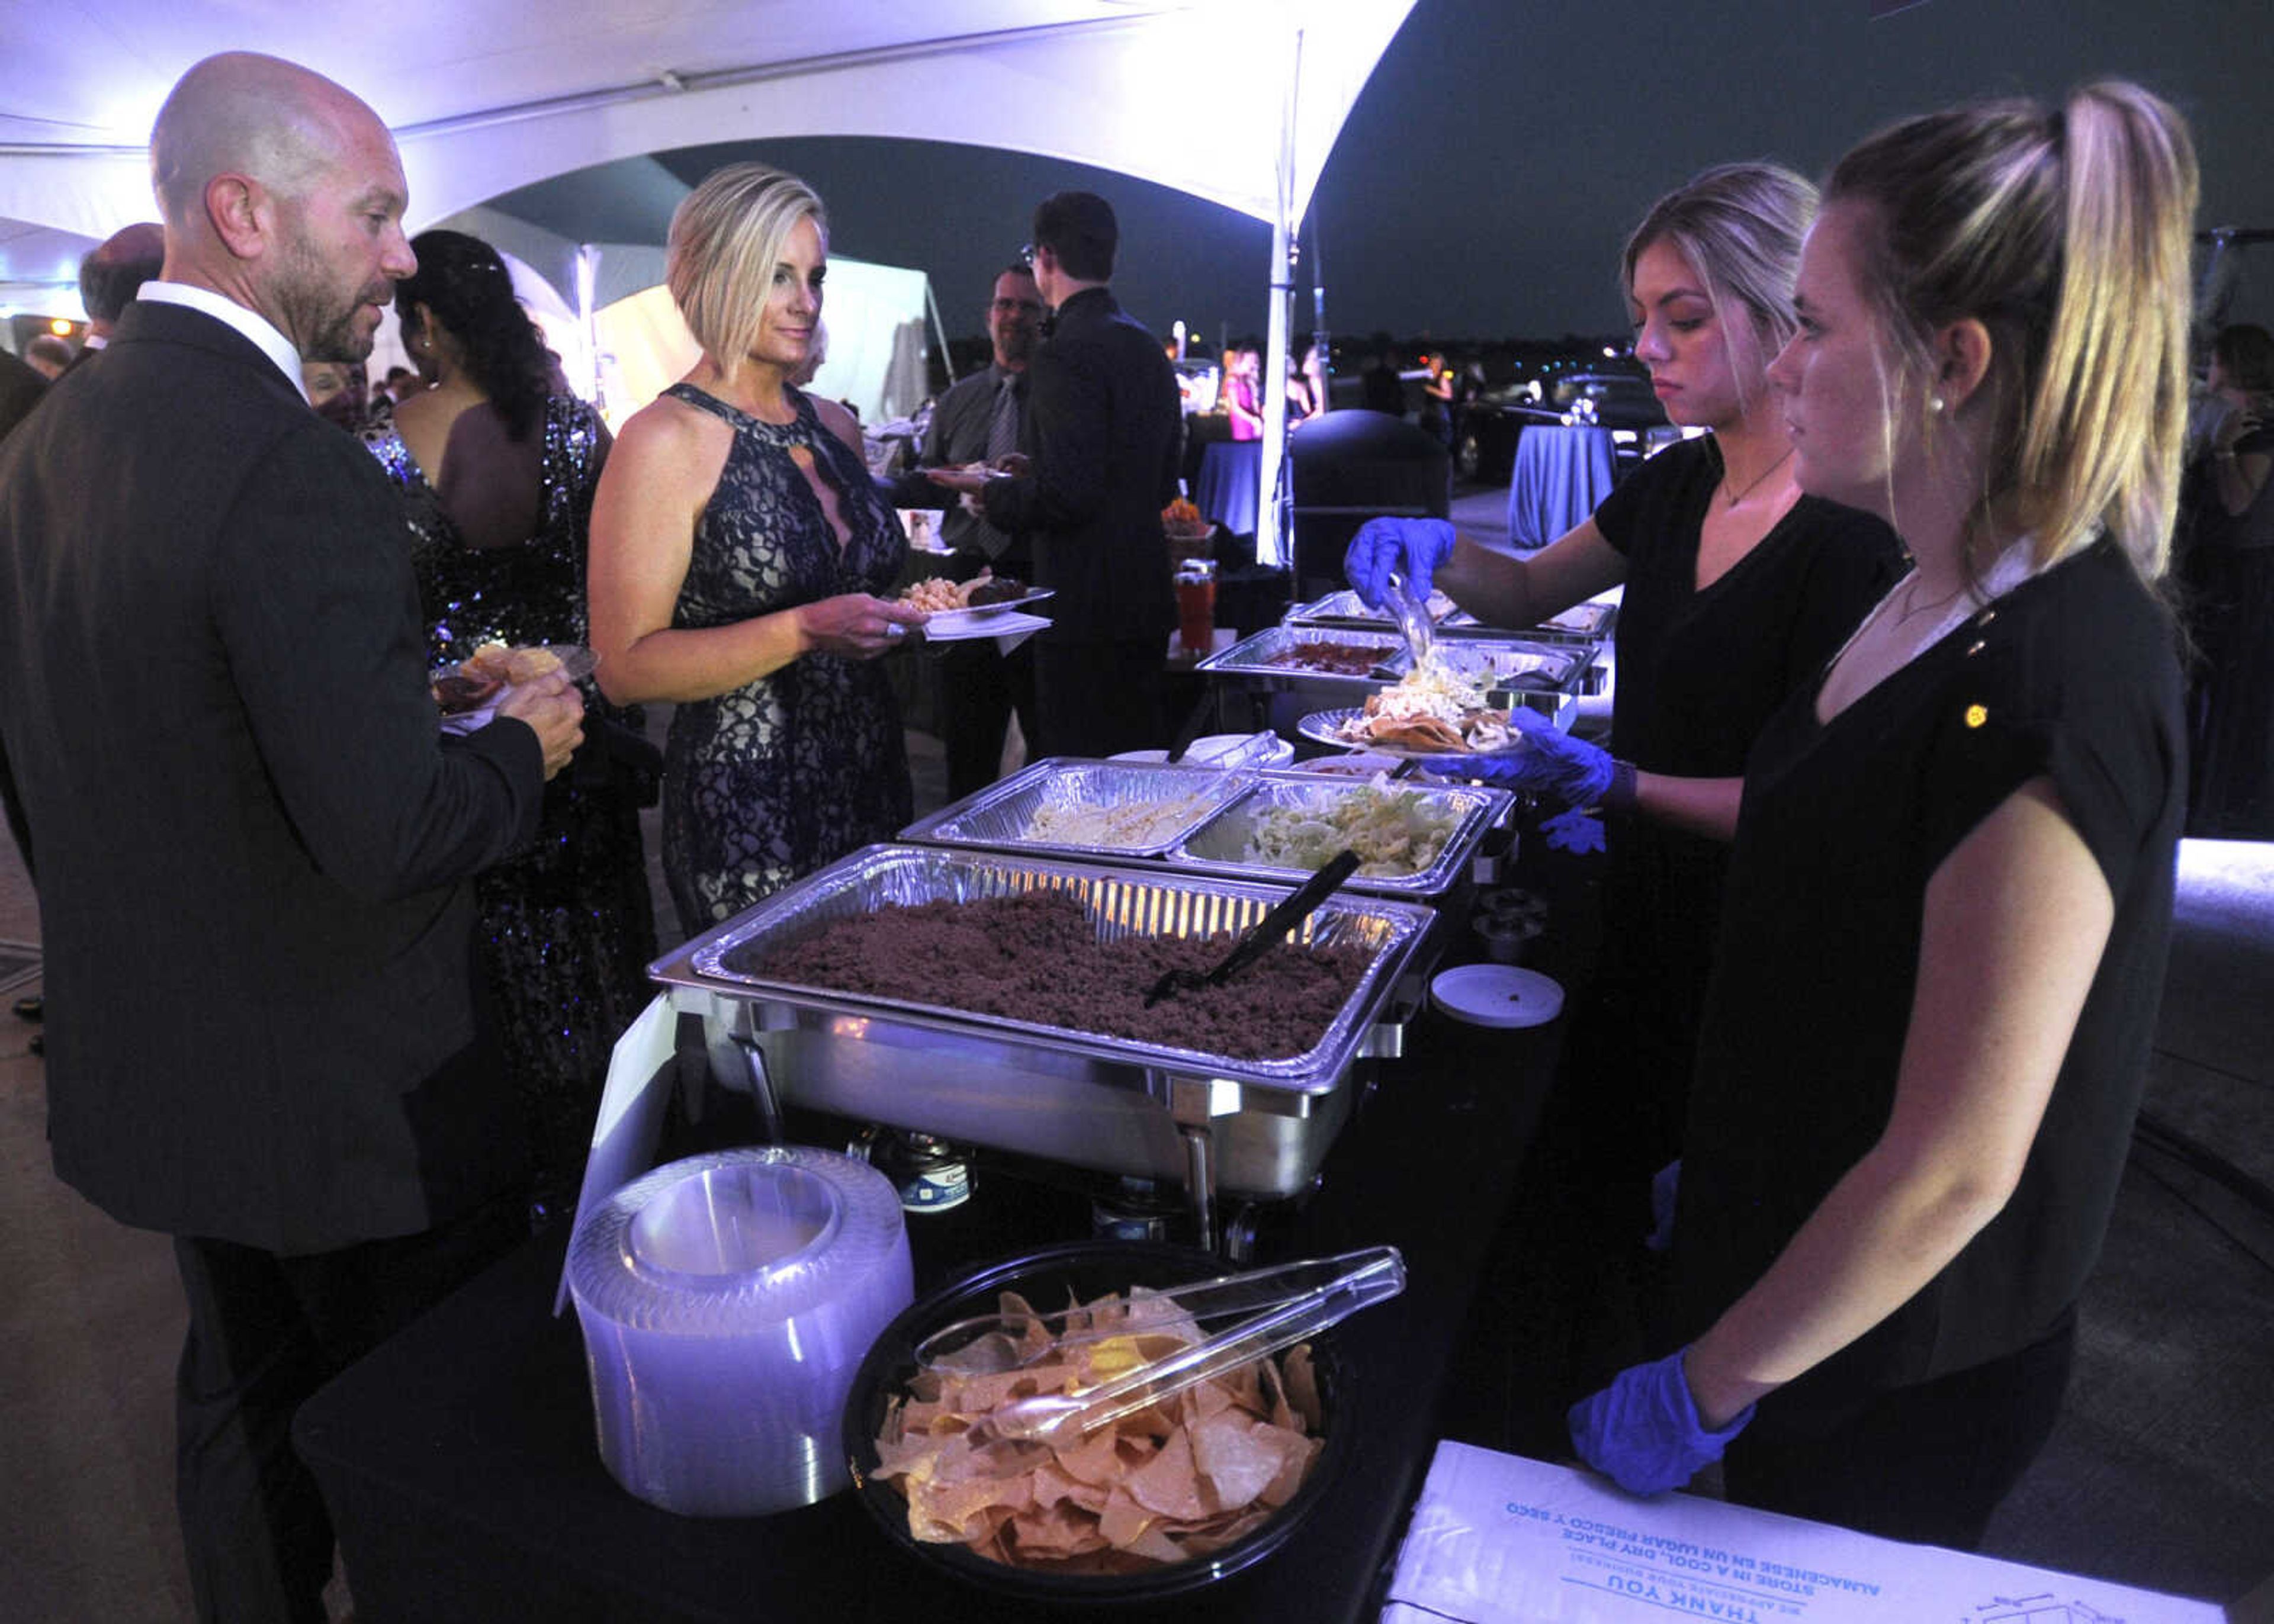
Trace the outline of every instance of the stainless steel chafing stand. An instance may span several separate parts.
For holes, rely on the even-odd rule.
[[[1359,621],[1299,621],[1295,615],[1344,598],[1358,603],[1356,591],[1343,591],[1289,613],[1291,618],[1201,661],[1198,670],[1263,695],[1273,728],[1291,735],[1301,718],[1318,710],[1357,710],[1373,694],[1412,670],[1412,658],[1397,632],[1350,630]],[[1590,694],[1602,646],[1595,642],[1546,642],[1513,632],[1487,632],[1472,622],[1457,635],[1449,631],[1442,645],[1447,658],[1493,674],[1492,689],[1566,727],[1581,694]],[[1291,649],[1321,642],[1376,643],[1383,649],[1381,664],[1364,676],[1288,669],[1275,661]],[[1370,626],[1383,626],[1381,615]]]
[[[1133,933],[1203,936],[1252,925],[1290,888],[1149,868],[1136,870],[993,853],[887,844],[855,853],[677,950],[649,969],[653,979],[676,989],[679,1010],[702,1015],[712,1074],[725,1086],[756,1092],[763,1116],[787,1102],[1122,1177],[1183,1181],[1204,1244],[1215,1246],[1219,1194],[1283,1199],[1306,1190],[1356,1101],[1359,1062],[1396,1052],[1410,1009],[1393,1008],[1402,973],[1434,917],[1426,906],[1338,893],[1306,921],[1299,940],[1361,944],[1372,955],[1363,978],[1316,1046],[1297,1057],[1255,1061],[1130,1041],[1046,1025],[776,981],[762,973],[764,955],[837,920],[888,906],[1058,890],[1083,902],[1105,938]]]

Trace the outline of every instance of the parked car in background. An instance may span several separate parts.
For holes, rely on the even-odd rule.
[[[1550,360],[1530,376],[1483,394],[1465,408],[1455,426],[1454,458],[1457,473],[1465,480],[1489,483],[1505,482],[1511,475],[1517,440],[1529,425],[1585,424],[1610,428],[1622,471],[1680,433],[1670,426],[1651,387],[1647,372],[1637,364],[1608,359],[1585,361]]]

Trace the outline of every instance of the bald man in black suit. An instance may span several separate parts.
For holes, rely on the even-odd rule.
[[[177,1383],[179,1498],[198,1616],[237,1624],[320,1619],[334,1544],[320,1493],[289,1447],[290,1416],[318,1386],[526,1232],[516,1105],[477,1005],[468,878],[534,833],[542,786],[581,741],[581,702],[558,675],[516,689],[491,725],[460,740],[440,734],[397,499],[373,460],[306,406],[299,362],[364,357],[395,282],[416,266],[401,226],[407,187],[386,126],[341,86],[275,58],[236,53],[200,63],[176,86],[153,132],[153,172],[166,226],[163,275],[142,287],[101,361],[64,376],[0,460],[0,779],[14,786],[28,823],[44,930],[50,1147],[58,1174],[122,1222],[173,1234],[191,1316]]]

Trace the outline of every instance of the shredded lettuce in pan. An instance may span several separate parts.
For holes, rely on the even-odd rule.
[[[1274,808],[1258,818],[1242,854],[1242,861],[1273,867],[1317,869],[1346,846],[1357,851],[1361,860],[1358,873],[1379,877],[1418,874],[1438,857],[1458,820],[1458,809],[1444,799],[1379,781],[1350,791]]]

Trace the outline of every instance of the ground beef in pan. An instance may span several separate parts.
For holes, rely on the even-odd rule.
[[[1229,951],[1233,937],[1128,936],[1101,943],[1082,905],[1062,893],[1031,893],[966,903],[941,901],[879,911],[833,922],[817,933],[734,967],[776,981],[986,1014],[1073,1031],[1246,1059],[1287,1058],[1314,1048],[1361,979],[1371,955],[1359,947],[1305,948],[1284,942],[1224,987],[1182,991],[1148,1011],[1142,996],[1162,972],[1175,966],[1205,973]]]

